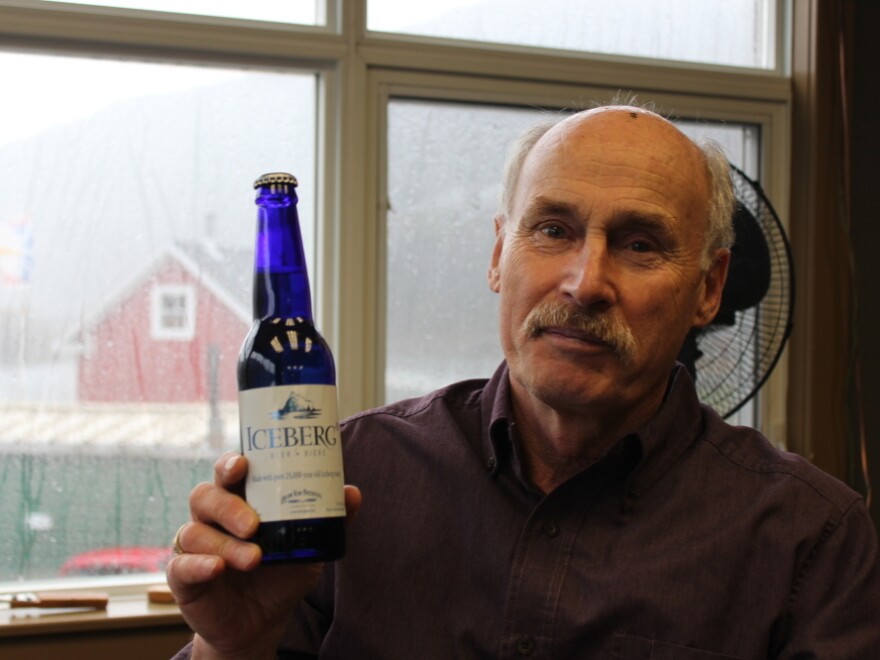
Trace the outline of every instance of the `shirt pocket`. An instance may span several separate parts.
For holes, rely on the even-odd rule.
[[[744,658],[707,651],[694,648],[631,635],[617,634],[614,646],[615,652],[613,656],[614,660],[744,660]]]

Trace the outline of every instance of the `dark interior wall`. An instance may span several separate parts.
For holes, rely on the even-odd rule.
[[[880,530],[880,503],[877,498],[880,485],[880,257],[880,150],[880,38],[880,3],[873,0],[856,0],[854,45],[852,71],[854,86],[852,105],[851,139],[852,185],[852,238],[855,254],[857,281],[858,324],[857,329],[860,354],[862,411],[864,416],[864,430],[867,440],[871,481],[874,489],[872,512],[876,526]]]

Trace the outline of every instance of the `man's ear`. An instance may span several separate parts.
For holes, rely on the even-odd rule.
[[[694,327],[703,327],[707,325],[713,320],[719,309],[721,303],[723,291],[727,276],[731,253],[728,248],[717,249],[712,266],[703,276],[701,297],[697,308]]]
[[[502,249],[503,245],[504,231],[503,227],[504,219],[501,215],[496,215],[494,219],[495,231],[496,239],[487,276],[489,287],[494,293],[500,293],[500,272],[499,267]]]

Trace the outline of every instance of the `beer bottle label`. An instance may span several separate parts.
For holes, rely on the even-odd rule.
[[[246,499],[259,514],[262,522],[345,516],[341,444],[338,423],[336,388],[331,385],[285,385],[244,390],[239,392],[239,402],[242,448],[249,465],[245,486]]]

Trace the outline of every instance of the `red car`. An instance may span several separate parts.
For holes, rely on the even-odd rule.
[[[136,573],[149,573],[162,572],[173,554],[170,547],[136,547],[105,548],[92,550],[72,556],[61,567],[60,574],[64,576],[91,575],[116,575]]]

